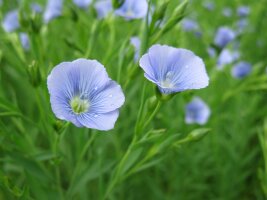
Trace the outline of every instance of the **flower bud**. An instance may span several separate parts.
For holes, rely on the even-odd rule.
[[[30,83],[35,87],[38,87],[40,85],[41,81],[41,75],[39,67],[36,61],[32,61],[32,63],[28,66],[27,71],[29,78]]]
[[[160,21],[164,18],[167,8],[169,4],[170,0],[165,0],[165,1],[160,3],[158,7],[158,9],[156,9],[152,17],[152,21],[151,22],[150,27],[152,30],[152,32],[157,21]]]
[[[207,133],[211,130],[207,128],[202,128],[200,129],[196,129],[194,130],[190,133],[189,134],[187,137],[188,141],[198,141],[202,139],[206,134],[207,136]]]
[[[183,1],[175,10],[174,10],[172,15],[163,28],[163,33],[167,32],[168,31],[172,28],[179,22],[182,20],[185,15],[185,12],[188,4],[188,0]]]

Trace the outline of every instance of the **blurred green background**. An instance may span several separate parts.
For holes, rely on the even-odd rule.
[[[129,42],[132,36],[141,36],[143,32],[142,20],[127,21],[120,17],[111,15],[103,20],[98,20],[93,5],[86,10],[79,9],[70,1],[65,0],[62,16],[42,26],[38,33],[29,28],[27,5],[37,2],[45,9],[46,1],[26,1],[4,0],[0,10],[1,22],[8,11],[19,8],[25,23],[17,32],[7,33],[0,27],[0,199],[103,199],[116,165],[128,148],[133,136],[135,124],[141,103],[142,89],[146,84],[145,99],[149,99],[154,93],[154,85],[146,80],[133,59],[134,49]],[[180,93],[164,104],[147,130],[160,135],[134,149],[128,161],[130,167],[146,156],[151,149],[163,146],[153,157],[147,167],[120,181],[108,199],[125,199],[208,200],[237,200],[266,199],[267,191],[267,111],[266,100],[267,78],[266,69],[267,30],[266,23],[267,19],[266,0],[252,1],[245,0],[201,1],[189,1],[185,17],[195,20],[199,26],[200,36],[193,31],[186,32],[179,23],[155,41],[150,40],[149,46],[156,43],[189,49],[204,60],[210,79],[210,85],[205,89]],[[74,60],[81,57],[98,60],[105,66],[111,78],[121,84],[126,96],[126,102],[122,108],[115,129],[106,133],[83,128],[78,128],[72,125],[64,129],[64,122],[57,121],[51,110],[46,83],[46,78],[52,68],[61,62]],[[237,8],[242,5],[249,6],[248,25],[235,41],[239,44],[240,59],[252,63],[252,73],[246,78],[239,80],[233,78],[230,73],[232,64],[225,66],[223,70],[217,70],[216,65],[218,56],[210,57],[206,49],[213,43],[216,30],[221,26],[227,26],[235,30],[238,19]],[[193,96],[199,96],[210,106],[211,114],[208,123],[203,126],[186,124],[184,119],[185,115],[185,106]],[[187,136],[190,132],[200,128],[210,128],[209,132],[203,139],[178,146],[174,145],[177,140]],[[31,42],[30,51],[24,51],[17,36],[20,31],[29,33]],[[181,2],[177,0],[171,0],[165,15],[167,21]],[[88,140],[92,143],[81,160],[79,158],[84,147]],[[225,17],[222,12],[224,8],[232,9],[232,17]],[[42,77],[37,80],[32,69],[39,69]],[[156,10],[162,1],[156,0],[152,2]],[[204,5],[211,2],[215,5],[211,11]],[[58,142],[64,130],[64,138]],[[38,15],[33,21],[38,24]],[[38,82],[38,87],[32,84]]]

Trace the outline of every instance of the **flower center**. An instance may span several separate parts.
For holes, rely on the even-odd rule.
[[[173,82],[172,84],[172,80],[174,73],[171,71],[170,71],[166,73],[165,77],[160,83],[161,87],[166,88],[173,88],[174,86]]]
[[[88,100],[86,99],[81,99],[81,97],[77,96],[75,96],[70,102],[71,107],[74,113],[79,114],[86,112],[87,112],[90,106],[90,104]]]

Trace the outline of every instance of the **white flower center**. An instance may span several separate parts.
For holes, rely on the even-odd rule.
[[[86,99],[82,99],[81,97],[77,96],[75,96],[70,102],[71,107],[74,113],[76,114],[80,114],[88,111],[90,106],[90,102]]]
[[[172,80],[174,73],[171,71],[170,71],[166,73],[165,77],[160,83],[161,87],[164,88],[173,88],[174,86],[173,82],[172,84]]]

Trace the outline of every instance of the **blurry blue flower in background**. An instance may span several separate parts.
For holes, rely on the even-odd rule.
[[[148,9],[148,4],[146,0],[125,0],[125,1],[121,7],[115,11],[115,14],[119,16],[123,17],[128,20],[134,19],[138,19],[143,18],[145,17]]]
[[[217,68],[220,69],[222,69],[225,65],[230,64],[237,60],[240,56],[239,52],[237,51],[231,52],[230,50],[226,49],[224,49],[220,54],[218,58],[217,64]]]
[[[35,12],[36,13],[41,13],[43,9],[42,9],[41,5],[40,5],[37,3],[32,3],[31,6],[31,10]]]
[[[27,34],[25,33],[20,33],[19,36],[21,44],[24,50],[28,51],[30,48],[29,38]]]
[[[231,17],[233,13],[231,8],[227,7],[225,8],[224,8],[222,12],[225,17]]]
[[[139,58],[141,41],[140,41],[139,37],[131,37],[130,41],[133,46],[135,50],[134,61],[137,62]]]
[[[102,130],[108,130],[112,129],[119,115],[119,108],[123,105],[125,98],[120,86],[109,78],[104,66],[95,60],[79,59],[70,62],[64,62],[56,66],[51,72],[47,80],[48,87],[52,109],[57,118],[71,122],[78,127],[84,127]]]
[[[47,23],[53,19],[57,17],[61,16],[63,4],[63,0],[48,0],[48,1],[44,14],[44,22]]]
[[[85,9],[91,4],[91,0],[73,0],[73,3],[80,8],[84,8]]]
[[[195,97],[191,102],[186,105],[186,109],[185,122],[188,124],[196,123],[202,125],[206,124],[209,118],[211,111],[210,113],[210,109],[208,106],[201,98],[197,97]]]
[[[192,31],[196,31],[200,28],[199,27],[198,23],[194,20],[186,18],[183,19],[181,24],[184,31],[188,32]]]
[[[234,31],[231,29],[227,27],[220,27],[217,31],[215,37],[214,42],[218,47],[223,48],[229,43],[233,40],[234,40],[236,35]]]
[[[247,17],[248,16],[250,12],[250,8],[247,6],[240,6],[239,8],[238,6],[237,13],[239,17]]]
[[[3,1],[1,0],[0,1],[0,6],[2,6]]]
[[[207,50],[208,53],[211,58],[214,58],[216,55],[216,50],[212,47],[208,47]]]
[[[20,27],[18,19],[18,10],[11,10],[13,11],[9,11],[5,16],[3,20],[2,25],[5,31],[8,32],[12,32],[19,28]]]
[[[237,32],[241,34],[242,34],[244,30],[248,27],[249,24],[247,19],[245,18],[243,18],[237,21],[237,27],[238,31]]]
[[[113,9],[111,0],[99,0],[101,1],[97,1],[94,6],[97,12],[98,18],[101,19],[107,16],[112,10]]]
[[[233,66],[231,73],[233,77],[240,79],[243,78],[251,73],[252,68],[250,63],[242,61]]]
[[[179,92],[186,90],[193,89],[198,89],[203,88],[208,86],[209,82],[209,78],[206,72],[205,66],[201,58],[200,58],[190,51],[185,49],[171,47],[166,45],[153,45],[149,50],[147,54],[143,55],[140,60],[140,64],[141,68],[145,71],[145,77],[149,80],[157,85],[161,93],[168,94]]]
[[[210,11],[214,10],[215,6],[214,2],[204,2],[203,5],[203,7]]]

